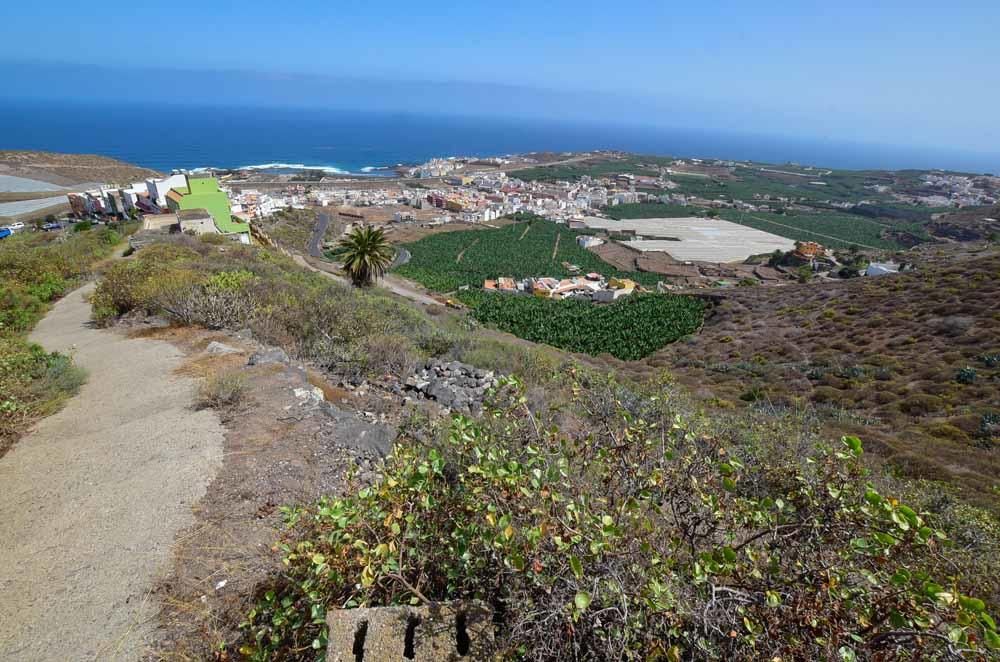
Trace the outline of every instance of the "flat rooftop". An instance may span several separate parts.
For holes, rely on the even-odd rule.
[[[588,216],[584,221],[590,228],[612,231],[633,231],[644,239],[621,242],[640,251],[665,252],[679,261],[728,262],[741,262],[752,255],[770,253],[775,250],[788,251],[794,249],[795,241],[790,239],[721,219],[697,217],[670,218],[628,219],[619,221]]]

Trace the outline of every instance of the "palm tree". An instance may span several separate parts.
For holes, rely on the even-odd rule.
[[[338,250],[343,260],[343,267],[355,285],[359,287],[370,285],[374,279],[383,277],[393,258],[393,250],[388,242],[382,229],[367,226],[354,229],[344,238],[339,241]]]

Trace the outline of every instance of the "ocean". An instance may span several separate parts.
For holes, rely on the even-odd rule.
[[[1000,157],[939,150],[926,150],[681,129],[676,130],[573,122],[535,121],[400,113],[267,108],[212,108],[181,105],[8,100],[0,102],[0,148],[100,154],[166,172],[175,169],[258,167],[272,169],[322,168],[332,173],[385,174],[395,165],[420,163],[437,156],[496,156],[533,151],[578,151],[610,149],[650,154],[784,163],[791,162],[832,168],[867,169],[939,168],[975,172],[1000,171]]]

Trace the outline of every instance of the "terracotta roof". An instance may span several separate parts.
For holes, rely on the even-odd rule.
[[[175,202],[180,203],[181,199],[182,199],[184,194],[180,193],[175,189],[171,189],[166,195],[165,197]]]

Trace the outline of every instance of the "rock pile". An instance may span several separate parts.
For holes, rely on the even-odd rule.
[[[498,381],[493,372],[455,361],[429,360],[405,380],[405,388],[419,396],[434,400],[447,409],[468,413],[479,413],[487,390],[497,385]]]

